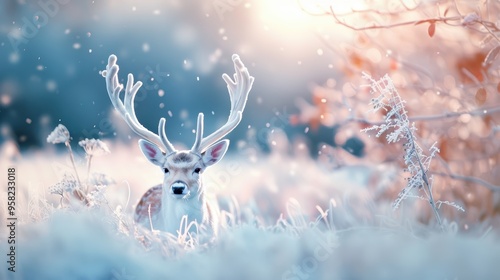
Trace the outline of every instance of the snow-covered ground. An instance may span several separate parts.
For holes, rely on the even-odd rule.
[[[7,272],[4,253],[0,279],[495,279],[499,274],[500,244],[497,231],[488,220],[468,225],[468,231],[461,227],[460,218],[445,221],[444,230],[440,230],[433,221],[420,213],[426,208],[409,199],[396,212],[391,209],[390,185],[395,173],[390,168],[363,166],[355,166],[332,169],[309,157],[308,153],[278,137],[274,150],[268,155],[251,148],[242,148],[205,173],[206,191],[217,195],[227,224],[215,240],[207,243],[200,232],[199,236],[180,235],[176,237],[135,227],[131,219],[134,205],[145,190],[161,181],[162,173],[142,157],[137,146],[107,142],[112,153],[96,158],[92,164],[92,171],[106,174],[111,182],[106,188],[105,201],[92,207],[59,208],[59,196],[49,193],[49,188],[60,180],[65,172],[72,172],[67,154],[58,154],[51,150],[20,155],[3,156],[2,170],[15,166],[17,177],[17,194],[16,273]],[[1,221],[6,221],[6,191],[0,192]],[[75,151],[79,174],[86,174],[85,159]],[[3,225],[1,233],[2,252],[6,252],[7,231]],[[3,155],[9,155],[9,147],[3,146]]]

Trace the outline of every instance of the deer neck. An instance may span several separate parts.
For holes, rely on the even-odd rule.
[[[179,230],[181,221],[183,216],[187,216],[187,224],[189,225],[190,222],[195,221],[200,224],[201,224],[208,220],[206,216],[206,206],[204,194],[193,196],[185,199],[172,196],[171,194],[167,192],[162,195],[161,211],[165,230],[175,234],[177,230]]]

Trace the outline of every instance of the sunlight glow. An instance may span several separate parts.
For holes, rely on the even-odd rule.
[[[259,6],[260,8],[259,14],[261,19],[266,26],[291,30],[307,26],[315,22],[319,18],[315,15],[323,15],[331,12],[331,6],[335,13],[341,14],[348,13],[353,10],[366,9],[366,4],[365,0],[353,0],[349,1],[343,0],[274,0],[272,1],[261,1]]]
[[[253,5],[255,18],[258,23],[258,28],[254,30],[255,34],[260,38],[264,38],[264,34],[282,46],[281,50],[295,56],[302,54],[311,52],[308,46],[309,42],[303,38],[312,38],[318,35],[329,37],[334,35],[336,42],[340,42],[349,38],[353,34],[348,30],[337,25],[331,15],[331,6],[336,14],[346,14],[353,10],[358,10],[367,9],[366,0],[274,0],[270,1],[262,0],[257,2]],[[319,55],[323,54],[322,50],[318,53],[315,47],[314,52]],[[300,61],[297,65],[301,65]]]
[[[332,8],[335,13],[340,14],[348,13],[354,10],[360,10],[366,8],[366,0],[300,0],[295,2],[300,5],[304,11],[310,14],[321,14],[327,12],[328,14]]]
[[[285,0],[276,0],[274,1],[262,1],[260,14],[261,18],[265,24],[278,25],[299,24],[303,24],[308,17],[301,9],[299,5],[295,1]]]

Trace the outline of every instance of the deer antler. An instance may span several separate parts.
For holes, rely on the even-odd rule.
[[[242,118],[242,114],[246,104],[249,92],[250,92],[254,79],[249,73],[247,68],[243,64],[238,55],[234,54],[232,58],[235,67],[234,82],[227,74],[223,74],[222,77],[226,82],[229,94],[231,105],[230,114],[226,123],[221,127],[207,137],[203,138],[203,129],[204,125],[203,120],[203,115],[201,112],[198,116],[196,135],[196,140],[191,150],[200,153],[204,152],[208,147],[228,134],[238,125]]]
[[[117,59],[116,55],[110,55],[108,61],[108,65],[106,66],[106,70],[102,71],[102,76],[105,77],[108,94],[114,107],[134,132],[143,138],[163,147],[166,153],[171,153],[175,151],[175,149],[166,136],[165,131],[165,118],[160,118],[158,129],[158,134],[153,133],[140,124],[136,116],[134,108],[134,100],[136,95],[143,83],[139,81],[134,84],[134,78],[132,74],[128,74],[127,85],[126,83],[124,102],[120,99],[120,93],[123,89],[123,85],[119,84],[118,75],[119,67],[116,63]]]

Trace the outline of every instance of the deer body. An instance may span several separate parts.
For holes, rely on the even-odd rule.
[[[218,224],[217,215],[213,214],[208,202],[204,199],[200,200],[185,200],[180,202],[171,197],[162,195],[162,185],[158,185],[149,189],[142,197],[136,207],[135,211],[134,220],[138,223],[145,227],[170,232],[175,232],[179,230],[179,226],[184,216],[186,216],[188,222],[195,221],[199,224],[207,225],[212,230],[214,234],[217,234],[217,228]]]
[[[250,76],[247,70],[237,55],[233,55],[232,59],[235,67],[234,81],[224,73],[223,77],[227,84],[231,103],[231,111],[226,124],[208,136],[203,138],[204,117],[201,112],[198,116],[195,142],[191,150],[177,151],[167,138],[165,131],[165,118],[160,118],[157,134],[150,131],[140,124],[135,114],[134,107],[134,98],[142,83],[138,82],[134,84],[133,76],[129,73],[126,87],[124,100],[120,100],[120,93],[124,87],[118,83],[118,68],[116,56],[111,55],[108,60],[108,65],[102,74],[106,79],[107,90],[113,105],[134,132],[143,138],[139,142],[140,149],[149,161],[160,168],[164,174],[163,183],[149,189],[142,197],[136,207],[134,218],[135,222],[149,228],[160,230],[176,234],[180,228],[182,219],[186,219],[188,225],[192,222],[209,227],[213,234],[217,233],[217,220],[218,206],[209,203],[203,187],[201,177],[206,168],[218,162],[225,154],[229,145],[229,140],[221,140],[239,124],[254,78]]]

